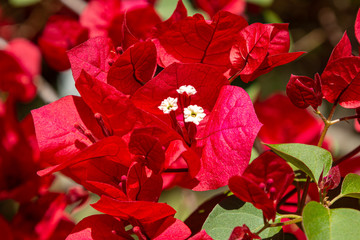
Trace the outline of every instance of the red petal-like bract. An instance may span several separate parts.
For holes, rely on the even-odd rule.
[[[158,174],[163,170],[165,161],[165,153],[161,144],[156,138],[150,135],[138,133],[135,132],[130,136],[129,149],[130,152],[135,155],[135,160],[145,165],[155,173]]]
[[[292,168],[282,159],[275,154],[269,151],[267,151],[254,160],[246,169],[242,176],[234,176],[229,181],[229,188],[235,195],[243,201],[253,203],[255,207],[264,211],[264,216],[268,219],[275,219],[276,211],[276,205],[288,187],[291,185],[294,178],[294,174]]]
[[[92,144],[92,142],[75,128],[73,124],[77,124],[92,130],[92,134],[97,138],[101,139],[103,135],[101,129],[96,121],[92,112],[81,98],[73,96],[67,96],[55,102],[32,111],[38,143],[43,158],[53,165],[61,163],[75,156],[81,150]]]
[[[177,237],[180,239],[186,239],[191,233],[185,224],[173,217],[176,212],[172,207],[164,203],[156,203],[143,201],[127,202],[120,201],[104,196],[103,195],[98,202],[91,205],[97,210],[130,222],[134,226],[140,227],[141,231],[147,235],[151,239],[171,239],[170,236]]]
[[[230,236],[229,240],[245,240],[262,239],[259,236],[251,232],[249,228],[244,224],[242,227],[238,226],[234,228]]]
[[[227,87],[220,88],[228,84],[227,80],[222,74],[212,67],[201,64],[177,64],[175,63],[165,69],[157,76],[142,87],[133,95],[132,100],[136,106],[158,116],[171,126],[170,117],[157,108],[163,100],[170,96],[175,97],[180,96],[176,91],[180,86],[187,85],[192,85],[197,91],[196,95],[191,96],[191,104],[195,104],[202,107],[209,116],[197,127],[196,142],[192,144],[191,149],[195,151],[201,158],[201,169],[199,173],[195,178],[201,182],[192,189],[197,190],[206,190],[218,188],[227,184],[228,178],[234,175],[241,174],[244,170],[248,163],[253,142],[261,125],[257,119],[251,102],[245,91],[240,88],[227,86]],[[180,108],[176,113],[180,119],[183,113]],[[189,167],[196,162],[196,158],[191,161],[188,161]]]
[[[259,137],[263,142],[270,143],[301,143],[317,145],[323,126],[322,120],[316,118],[305,109],[300,109],[294,106],[289,99],[289,98],[281,94],[275,94],[262,102],[255,102],[254,107],[257,115],[260,121],[264,124],[259,133]]]
[[[159,64],[165,67],[175,62],[190,63],[200,63],[212,65],[217,68],[223,73],[231,67],[229,59],[229,53],[237,33],[248,24],[247,23],[244,18],[227,12],[219,11],[214,17],[211,23],[208,23],[201,15],[197,14],[192,17],[188,17],[173,24],[167,29],[163,28],[156,33],[156,38],[155,42],[157,47],[158,52]]]
[[[196,6],[197,7],[203,10],[208,13],[210,17],[213,17],[217,12],[221,10],[230,12],[237,15],[242,15],[245,9],[246,5],[246,1],[242,0],[195,0],[194,2]]]
[[[117,0],[91,0],[86,7],[82,12],[80,16],[80,23],[89,29],[90,37],[92,38],[100,36],[107,37],[107,32],[111,22],[115,16],[121,13],[123,9],[121,7],[121,1]]]
[[[355,23],[355,35],[358,42],[360,45],[360,10],[359,8],[357,15]]]
[[[253,73],[261,64],[267,56],[270,43],[270,35],[274,28],[274,26],[267,24],[255,23],[248,26],[241,31],[238,38],[236,44],[232,48],[230,54],[230,59],[233,67],[240,71],[244,75],[249,75]]]
[[[202,107],[208,111],[212,110],[220,91],[221,87],[228,84],[227,79],[222,74],[212,67],[199,64],[181,64],[175,63],[166,68],[159,74],[136,92],[131,99],[136,106],[158,116],[166,121],[169,119],[158,107],[164,99],[170,96],[175,98],[179,95],[176,91],[180,86],[187,85],[193,86],[197,91],[196,95],[191,96],[191,104],[196,104]]]
[[[321,105],[322,101],[322,94],[319,74],[316,74],[314,80],[310,78],[305,76],[301,76],[291,75],[291,76],[286,88],[286,92],[289,98],[294,105],[300,108],[306,108],[311,105],[315,110]]]
[[[187,14],[187,10],[185,6],[182,1],[183,0],[179,0],[175,9],[173,13],[170,17],[170,18],[156,25],[155,30],[155,35],[159,35],[163,32],[164,32],[171,27],[171,25],[181,20],[186,18],[188,16]]]
[[[70,68],[70,63],[66,51],[87,40],[88,36],[88,30],[82,26],[80,24],[77,20],[71,17],[66,16],[62,15],[54,15],[49,18],[45,27],[41,35],[38,40],[39,46],[48,64],[53,68],[58,71],[63,71]]]
[[[126,182],[126,186],[127,194],[129,200],[136,201],[146,201],[157,202],[159,198],[162,191],[162,178],[160,174],[151,174],[149,177],[145,168],[141,163],[135,163],[130,166]]]
[[[92,215],[87,217],[83,219],[76,225],[72,231],[65,240],[77,240],[81,239],[92,240],[100,240],[107,239],[111,240],[128,239],[132,239],[125,230],[124,222],[118,220],[113,217],[108,215],[103,214],[101,215]]]
[[[104,118],[105,123],[108,123],[114,135],[122,136],[131,132],[132,130],[140,128],[147,128],[150,135],[156,132],[156,136],[163,145],[167,145],[171,141],[180,137],[161,121],[153,116],[135,107],[132,102],[128,100],[128,96],[123,94],[110,85],[100,81],[83,71],[76,84],[77,88],[84,100],[92,110],[95,113],[100,113]]]
[[[41,55],[40,51],[37,46],[28,40],[20,38],[18,38],[10,41],[7,46],[6,45],[5,51],[11,54],[16,57],[19,63],[25,71],[26,71],[32,76],[30,77],[34,77],[40,74],[41,70]]]
[[[349,39],[347,35],[346,30],[338,44],[335,46],[329,58],[327,65],[329,65],[331,62],[343,57],[348,57],[352,56],[352,47]]]
[[[20,123],[17,118],[13,99],[9,97],[4,104],[0,99],[0,134],[1,138],[0,151],[0,200],[8,199],[12,199],[18,202],[23,203],[29,201],[40,193],[42,189],[47,189],[52,182],[52,178],[40,178],[36,175],[36,171],[41,168],[39,158],[39,152],[36,141],[32,122],[31,118],[27,117]]]
[[[112,21],[109,27],[108,31],[108,35],[113,41],[116,46],[121,46],[125,51],[131,46],[131,42],[136,41],[142,40],[146,40],[151,37],[153,28],[156,26],[154,25],[161,23],[161,20],[154,8],[154,7],[149,5],[144,7],[139,7],[132,9],[126,11],[122,14],[117,15]],[[133,41],[129,41],[129,37],[131,37]]]
[[[267,24],[255,23],[245,28],[239,33],[238,38],[230,53],[230,59],[233,66],[230,72],[232,76],[240,75],[242,81],[247,82],[252,81],[259,76],[269,72],[275,67],[286,64],[296,59],[305,52],[300,52],[288,53],[290,44],[290,39],[288,31],[288,24]]]
[[[321,76],[322,85],[322,89],[325,99],[332,103],[336,102],[335,101],[345,108],[355,108],[360,107],[360,57],[343,57],[329,63],[324,71]]]
[[[233,86],[224,86],[221,91],[204,131],[198,138],[197,147],[202,149],[201,158],[202,165],[199,173],[197,177],[201,182],[194,190],[216,189],[227,184],[228,179],[232,176],[242,174],[247,166],[249,161],[254,140],[262,124],[258,121],[250,99],[247,93],[241,88]]]
[[[14,239],[64,239],[71,231],[75,224],[69,220],[64,211],[67,205],[74,203],[67,200],[69,200],[65,194],[61,193],[54,193],[48,192],[45,194],[40,196],[34,201],[30,201],[21,205],[17,213],[13,218],[11,223],[14,235]]]
[[[67,161],[65,161],[59,164],[43,170],[42,170],[37,173],[41,176],[49,174],[66,168],[85,161],[96,158],[108,157],[119,163],[125,166],[130,166],[130,154],[127,147],[126,143],[120,138],[116,136],[112,136],[103,139],[97,142],[86,148],[74,157]]]
[[[41,57],[40,52],[36,46],[32,43],[27,40],[23,39],[15,39],[10,41],[4,50],[0,50],[0,73],[1,77],[0,86],[0,90],[8,92],[10,96],[18,100],[25,102],[31,101],[36,95],[36,87],[33,82],[34,77],[36,77],[40,72],[40,63]]]
[[[111,67],[108,73],[107,82],[118,90],[123,93],[132,95],[135,91],[147,82],[152,78],[155,72],[157,64],[156,59],[156,50],[155,45],[151,42],[139,42],[132,47],[127,50],[121,55],[119,57]]]
[[[229,187],[233,194],[243,201],[247,202],[251,202],[256,208],[263,210],[263,213],[266,219],[271,219],[275,218],[276,214],[276,207],[271,199],[267,195],[264,190],[259,187],[258,184],[242,176],[235,176],[229,179]]]
[[[75,80],[76,81],[80,75],[82,69],[92,76],[97,78],[102,81],[106,82],[108,72],[110,68],[109,62],[113,62],[116,58],[116,52],[114,47],[110,39],[103,37],[99,37],[95,38],[92,38],[87,41],[68,51],[68,55],[71,65],[72,73]]]
[[[121,0],[91,0],[86,7],[82,12],[80,16],[80,22],[83,26],[87,27],[90,31],[90,37],[95,37],[100,36],[107,37],[111,25],[113,20],[118,16],[122,14],[126,11],[130,11],[139,8],[143,8],[148,5],[147,1],[143,0],[119,1]]]

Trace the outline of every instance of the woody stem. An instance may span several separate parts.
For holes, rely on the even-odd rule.
[[[317,114],[319,114],[322,119],[324,123],[324,128],[322,132],[319,140],[317,145],[318,147],[322,147],[326,134],[330,126],[333,124],[331,120],[335,112],[335,110],[339,101],[339,96],[334,103],[330,111],[328,118],[326,120],[325,117],[318,111],[317,110]],[[307,178],[299,207],[297,211],[297,213],[301,213],[304,207],[307,194],[310,182],[310,178],[308,175]]]

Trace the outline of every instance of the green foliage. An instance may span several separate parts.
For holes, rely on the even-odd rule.
[[[360,212],[356,210],[352,209],[341,208],[337,209],[329,209],[316,202],[309,202],[305,207],[303,213],[303,224],[307,238],[310,240],[334,240],[355,239],[359,239],[360,233],[360,228],[356,226],[360,226]]]
[[[359,198],[360,200],[360,177],[359,175],[350,173],[345,177],[343,182],[342,184],[341,195],[350,197]]]
[[[258,5],[262,7],[268,7],[272,5],[273,1],[274,0],[245,0],[249,3],[252,3]]]
[[[40,2],[40,0],[9,0],[9,2],[12,6],[17,7],[26,7],[32,5],[33,5]]]
[[[263,215],[262,211],[254,207],[252,204],[243,202],[234,196],[231,196],[218,204],[213,210],[205,222],[203,227],[210,236],[215,240],[220,239],[218,240],[228,239],[234,227],[239,226],[246,224],[252,232],[259,231],[264,225]],[[260,235],[263,239],[271,237],[277,234],[281,229],[281,227],[271,227],[263,231]],[[280,218],[279,218],[274,222],[280,222]]]
[[[177,5],[177,1],[162,0],[158,0],[160,1],[157,1],[155,6],[157,12],[161,17],[164,20],[168,19],[171,16]],[[188,12],[188,16],[192,16],[197,13],[206,14],[203,11],[195,9],[188,0],[183,0],[183,2]]]
[[[341,193],[331,201],[331,204],[335,202],[337,200],[343,197],[351,197],[360,199],[360,176],[356,174],[350,173],[345,177],[342,184]]]
[[[292,143],[290,144],[264,144],[267,146],[278,155],[299,169],[305,172],[309,176],[317,183],[323,170],[323,176],[327,175],[331,167],[332,161],[332,157],[330,152],[322,148],[316,146],[303,144]]]

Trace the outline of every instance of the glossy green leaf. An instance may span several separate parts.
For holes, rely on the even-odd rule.
[[[235,226],[241,226],[245,223],[253,233],[261,229],[264,225],[263,219],[263,215],[262,211],[254,207],[252,204],[243,202],[236,197],[235,196],[231,196],[218,204],[213,210],[203,225],[203,229],[215,240],[219,240],[228,239]],[[262,239],[272,237],[278,233],[281,229],[281,227],[268,228],[261,233],[260,236]],[[277,218],[275,222],[280,222],[280,218]]]
[[[332,163],[332,156],[330,152],[322,148],[316,146],[296,143],[292,143],[290,144],[264,144],[267,146],[278,155],[299,169],[305,172],[309,176],[317,183],[322,172],[324,170],[323,176],[327,175],[331,167]]]
[[[360,233],[360,228],[355,226],[360,226],[360,212],[356,210],[352,209],[343,208],[333,209],[329,209],[316,202],[309,202],[305,207],[303,213],[303,224],[305,231],[308,240],[334,240],[355,239],[359,239]]]
[[[351,173],[347,175],[346,175],[343,181],[341,191],[341,195],[348,197],[360,198],[360,175],[359,175]]]

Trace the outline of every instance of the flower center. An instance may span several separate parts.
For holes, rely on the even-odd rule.
[[[204,112],[204,110],[202,107],[195,105],[190,105],[186,108],[184,108],[184,121],[187,122],[192,122],[196,124],[197,125],[203,120],[206,115]]]
[[[196,90],[193,86],[189,85],[185,85],[181,86],[179,89],[175,90],[180,94],[184,94],[185,93],[189,96],[194,95],[198,92]]]
[[[174,111],[178,109],[178,107],[177,103],[178,99],[176,98],[168,97],[168,98],[163,100],[158,108],[163,111],[164,114],[168,114],[172,111]]]
[[[191,100],[191,96],[197,93],[196,89],[190,85],[183,85],[179,89],[175,90],[179,93],[179,105],[182,110],[183,114],[183,124],[179,123],[175,112],[178,108],[178,98],[169,97],[163,100],[158,108],[165,114],[169,114],[170,116],[171,122],[173,129],[177,131],[184,139],[186,143],[190,146],[195,140],[196,133],[197,131],[196,126],[203,120],[206,115],[203,108],[197,105],[190,105]]]

